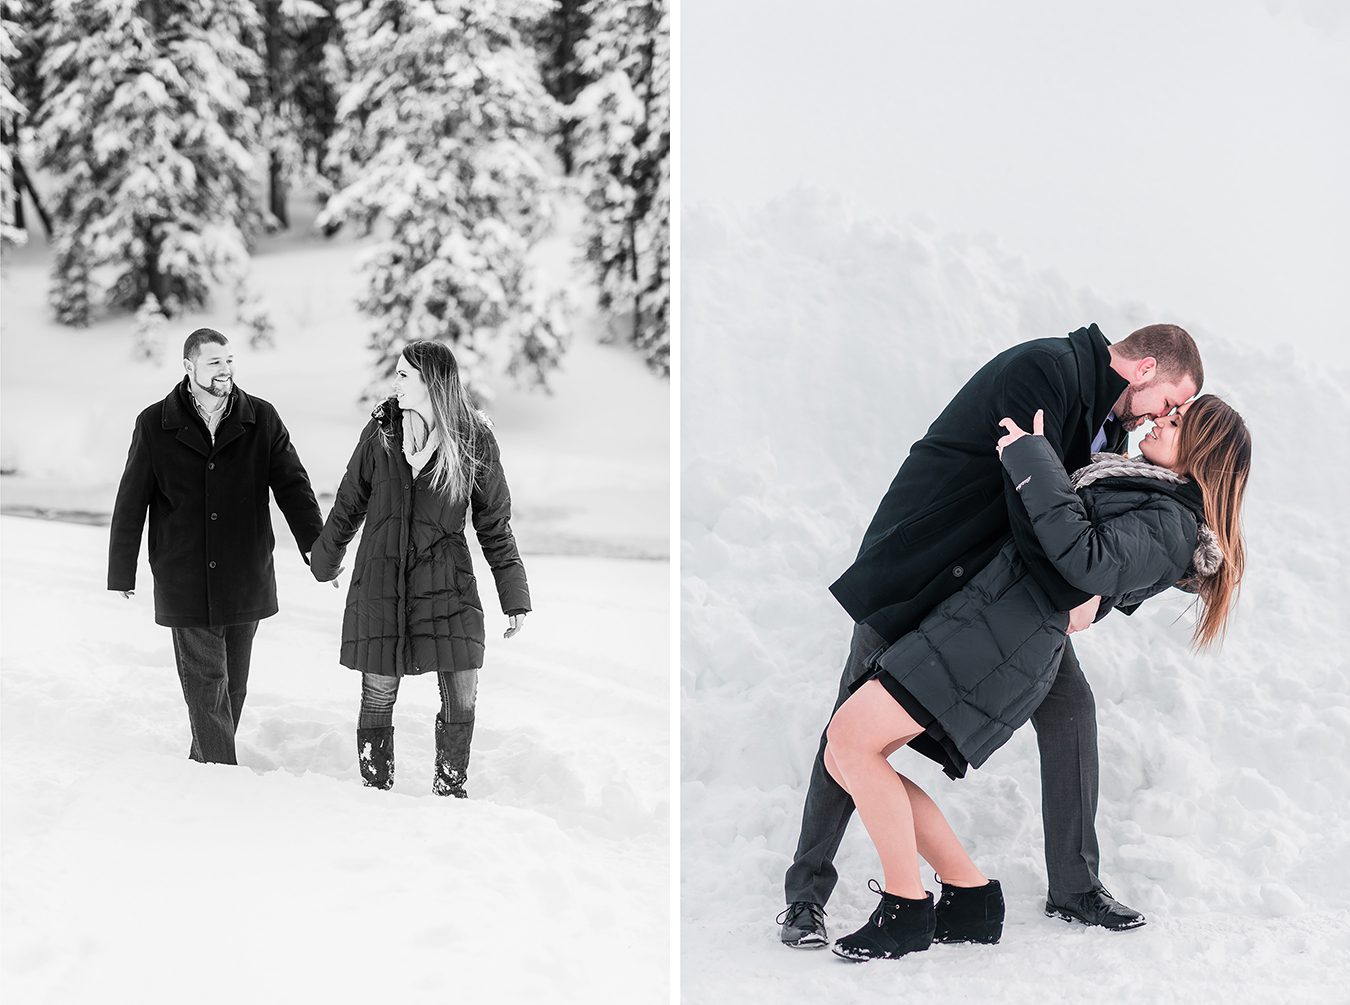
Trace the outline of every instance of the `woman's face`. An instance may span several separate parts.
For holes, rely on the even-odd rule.
[[[406,357],[401,355],[396,368],[393,390],[401,408],[405,410],[416,411],[429,420],[431,413],[429,394],[420,372],[409,363]]]
[[[1176,470],[1181,425],[1190,406],[1189,402],[1179,406],[1174,412],[1155,418],[1152,430],[1141,440],[1140,449],[1145,459],[1156,465]]]

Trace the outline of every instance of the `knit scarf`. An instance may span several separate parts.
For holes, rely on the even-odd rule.
[[[402,414],[403,452],[412,470],[414,477],[419,475],[432,454],[440,444],[440,436],[434,428],[430,430],[421,448],[414,451],[413,444],[415,442],[413,413],[405,410]],[[420,427],[424,425],[419,417],[416,424]]]

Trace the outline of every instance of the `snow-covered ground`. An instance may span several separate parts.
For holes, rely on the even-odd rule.
[[[1350,408],[1349,376],[1285,343],[1261,352],[1235,344],[1214,328],[1187,320],[1206,360],[1206,387],[1241,409],[1254,433],[1254,466],[1245,519],[1250,564],[1227,644],[1215,654],[1191,655],[1185,596],[1156,598],[1131,619],[1114,615],[1074,640],[1097,700],[1102,774],[1099,826],[1103,878],[1113,893],[1150,916],[1145,929],[1119,936],[1046,920],[1037,754],[1032,730],[1023,730],[982,769],[956,784],[907,750],[892,757],[934,794],[986,873],[1002,880],[1010,911],[1003,941],[996,947],[943,947],[897,962],[854,967],[825,952],[794,952],[776,941],[783,874],[795,846],[809,765],[837,687],[851,624],[825,588],[849,564],[868,520],[908,449],[965,379],[998,350],[1027,338],[1060,335],[1094,320],[1113,339],[1160,317],[1144,306],[1107,303],[1005,254],[997,245],[851,215],[838,201],[799,193],[738,216],[686,211],[683,235],[682,422],[682,985],[686,1002],[881,1001],[895,996],[976,1001],[1345,1001],[1350,988],[1350,916],[1344,894],[1350,875],[1350,633],[1340,581],[1350,556],[1342,520],[1350,479],[1341,427]],[[857,928],[876,903],[865,882],[881,872],[874,852],[856,821],[838,856],[841,878],[826,919],[834,937]]]
[[[336,663],[343,591],[314,583],[276,515],[280,615],[261,624],[240,735],[240,769],[188,762],[188,728],[167,631],[154,625],[145,557],[131,602],[105,591],[107,529],[11,516],[0,517],[2,644],[0,651],[0,925],[3,999],[13,1002],[466,1001],[667,1001],[669,982],[669,725],[668,384],[648,373],[634,352],[601,342],[583,291],[577,338],[551,396],[524,394],[499,381],[491,410],[515,504],[513,521],[536,604],[520,636],[503,642],[505,618],[491,609],[467,802],[431,796],[435,683],[411,679],[396,706],[397,783],[389,794],[360,786],[353,741],[360,677]],[[43,305],[47,251],[40,240],[6,257],[3,279],[0,492],[6,512],[108,513],[137,410],[164,396],[181,373],[178,345],[199,324],[234,330],[227,305],[171,324],[162,364],[133,363],[130,318],[109,318],[82,332],[53,325]],[[367,378],[365,322],[354,310],[356,241],[326,242],[303,231],[312,209],[295,203],[298,231],[267,240],[255,261],[256,280],[274,308],[279,347],[263,353],[236,342],[240,386],[277,404],[326,509],[367,412],[355,401]],[[545,271],[567,277],[575,207],[539,255]]]

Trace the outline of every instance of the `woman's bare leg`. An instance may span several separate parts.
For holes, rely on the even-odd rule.
[[[989,881],[972,861],[934,800],[920,787],[906,776],[896,773],[905,786],[913,817],[918,852],[938,874],[942,882],[958,887],[982,887]]]
[[[885,891],[900,897],[917,899],[926,896],[919,871],[914,821],[906,786],[886,760],[887,755],[921,731],[917,724],[877,681],[869,681],[852,694],[836,712],[827,729],[827,754],[832,755],[832,774],[849,793],[882,861]]]
[[[855,698],[851,697],[832,721],[824,760],[831,777],[853,797],[863,821],[882,858],[887,891],[904,896],[922,896],[922,884],[917,875],[916,855],[920,855],[936,870],[943,882],[960,887],[983,887],[988,880],[973,863],[935,802],[922,788],[884,763],[885,770],[900,783],[903,803],[898,801],[895,785],[884,785],[868,792],[880,792],[881,809],[863,807],[836,755],[836,749],[859,747],[865,752],[881,743],[875,752],[881,762],[920,731],[917,724],[877,681],[874,688],[840,721],[840,716]],[[896,848],[900,859],[893,863],[898,873],[887,867],[887,857],[868,817],[874,820],[888,846]],[[890,830],[905,830],[905,807],[908,811],[911,845]],[[918,893],[904,893],[892,887],[892,881],[909,889],[918,889]],[[882,740],[892,729],[900,729],[901,735]],[[901,862],[912,862],[912,878]],[[913,878],[913,887],[906,883]]]

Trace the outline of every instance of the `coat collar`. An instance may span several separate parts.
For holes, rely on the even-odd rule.
[[[227,412],[218,426],[214,445],[190,398],[189,379],[186,375],[162,402],[161,426],[165,431],[177,430],[177,440],[207,456],[245,433],[244,425],[256,424],[256,411],[250,397],[236,384],[231,391],[231,400],[226,404]]]
[[[1128,386],[1128,382],[1111,368],[1108,341],[1095,323],[1072,333],[1068,336],[1074,351],[1079,373],[1079,386],[1091,395],[1085,395],[1085,401],[1083,433],[1090,444],[1106,419],[1115,403]]]

